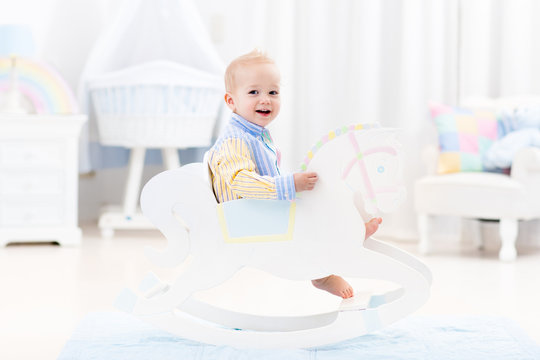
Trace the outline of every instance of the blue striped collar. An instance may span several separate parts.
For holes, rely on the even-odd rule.
[[[265,128],[253,123],[252,123],[245,119],[241,116],[235,113],[232,113],[232,116],[231,121],[233,124],[242,128],[246,131],[254,136],[259,136],[263,137],[263,132],[269,132]]]

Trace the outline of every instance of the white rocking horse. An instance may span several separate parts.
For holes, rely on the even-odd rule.
[[[361,213],[373,214],[378,210],[384,212],[392,211],[403,200],[404,188],[400,185],[401,169],[400,154],[393,130],[381,128],[373,124],[358,124],[332,131],[316,144],[305,159],[301,169],[318,172],[319,180],[313,191],[299,193],[295,202],[245,199],[218,204],[212,192],[207,163],[194,163],[158,174],[145,185],[141,197],[141,205],[144,213],[167,238],[168,246],[164,252],[148,248],[147,256],[153,263],[163,266],[179,266],[189,257],[189,264],[173,283],[166,285],[150,274],[140,285],[141,295],[126,289],[118,299],[117,306],[159,327],[182,337],[210,344],[260,348],[303,348],[335,343],[380,329],[415,311],[428,299],[432,275],[425,265],[404,251],[371,238],[365,239],[365,225]],[[335,274],[347,277],[390,281],[400,286],[397,290],[371,296],[369,305],[356,308],[339,308],[334,311],[307,316],[262,316],[226,310],[197,300],[191,294],[217,286],[229,279],[245,265],[291,280],[312,280]]]

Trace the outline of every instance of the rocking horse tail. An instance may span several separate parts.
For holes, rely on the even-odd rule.
[[[190,230],[197,226],[200,219],[200,212],[215,206],[216,201],[207,181],[205,171],[207,171],[201,163],[187,164],[181,168],[165,171],[153,177],[143,188],[140,201],[143,213],[162,233],[168,241],[167,249],[159,250],[149,247],[145,248],[146,257],[156,265],[172,267],[178,265],[184,261],[190,252]]]

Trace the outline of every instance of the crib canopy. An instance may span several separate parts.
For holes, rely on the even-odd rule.
[[[224,65],[216,51],[194,3],[190,0],[126,0],[119,9],[117,19],[105,29],[98,39],[83,70],[79,90],[79,100],[84,109],[88,110],[88,97],[86,85],[88,81],[104,74],[148,62],[159,60],[167,60],[177,62],[183,65],[214,74],[219,75],[223,73]]]
[[[118,10],[118,15],[112,23],[104,29],[95,44],[84,67],[78,87],[78,97],[82,111],[90,115],[89,127],[83,130],[81,138],[81,172],[98,169],[103,150],[98,142],[99,138],[90,95],[93,82],[109,78],[113,74],[121,74],[125,69],[138,68],[147,64],[172,63],[180,65],[187,69],[191,69],[195,75],[206,74],[202,79],[214,77],[219,82],[224,70],[224,65],[216,51],[195,5],[192,0],[125,0]],[[109,166],[125,166],[127,159],[124,149],[108,149],[107,156]],[[116,165],[111,165],[111,158],[117,158]]]

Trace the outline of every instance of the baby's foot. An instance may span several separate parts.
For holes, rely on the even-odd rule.
[[[331,275],[324,278],[312,280],[312,284],[316,287],[323,290],[327,291],[334,295],[339,296],[345,299],[354,296],[353,289],[341,276]]]
[[[373,218],[365,224],[366,229],[365,230],[365,237],[366,239],[372,235],[377,231],[379,226],[382,222],[382,218],[378,217],[380,218]]]

